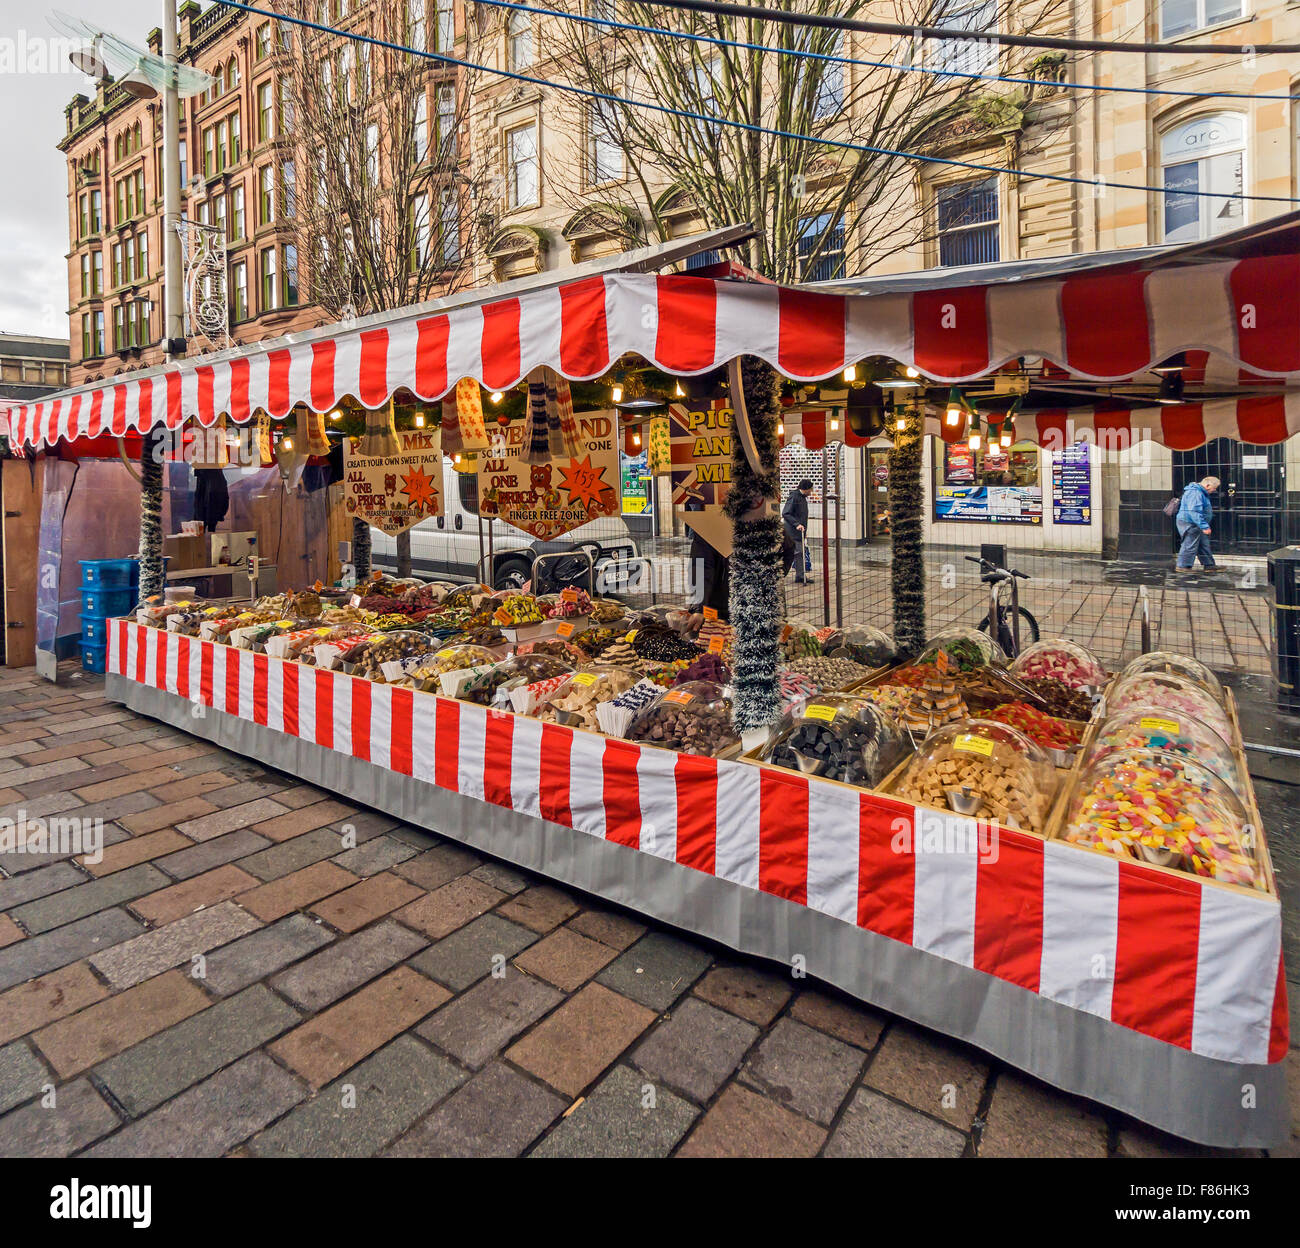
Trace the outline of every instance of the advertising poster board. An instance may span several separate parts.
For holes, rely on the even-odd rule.
[[[1085,526],[1091,523],[1091,473],[1088,443],[1080,442],[1060,451],[1054,451],[1052,457],[1052,503],[1054,524]]]
[[[730,556],[732,545],[732,523],[722,510],[730,487],[731,473],[733,410],[725,398],[690,405],[678,403],[669,405],[669,428],[673,509],[683,513],[684,522],[724,556]]]
[[[530,464],[526,457],[526,422],[518,421],[489,431],[489,449],[478,456],[479,511],[482,516],[497,516],[541,541],[551,539],[598,518],[620,514],[620,467],[616,422],[612,415],[596,412],[576,416],[582,449],[577,455]]]
[[[344,441],[345,508],[350,518],[360,519],[389,535],[398,535],[423,519],[442,514],[442,459],[440,429],[399,430],[397,437],[401,452],[394,456],[366,456],[353,449],[351,438]]]

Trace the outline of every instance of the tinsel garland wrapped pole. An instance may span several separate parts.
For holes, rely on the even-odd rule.
[[[774,723],[779,719],[779,631],[782,619],[781,580],[781,525],[776,507],[779,491],[779,451],[777,438],[778,382],[771,365],[748,355],[740,360],[738,372],[758,464],[756,472],[739,435],[732,438],[732,480],[724,509],[733,521],[733,546],[730,562],[730,617],[735,630],[733,658],[733,720],[740,732]],[[738,370],[732,369],[733,391]],[[741,398],[733,393],[733,404]]]
[[[922,549],[924,492],[922,478],[923,423],[924,419],[922,403],[896,404],[895,413],[903,417],[904,427],[894,433],[894,445],[889,457],[889,503],[891,546],[891,579],[895,643],[901,651],[913,655],[920,652],[926,640],[925,574]]]
[[[162,532],[163,466],[164,434],[156,429],[145,434],[142,439],[140,466],[141,489],[139,555],[140,573],[139,584],[140,600],[144,601],[164,592],[164,574]]]
[[[371,538],[369,525],[364,520],[354,519],[352,539],[352,563],[358,584],[370,577],[371,567]]]

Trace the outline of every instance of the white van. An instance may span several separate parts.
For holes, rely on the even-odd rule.
[[[553,541],[540,541],[498,518],[479,518],[477,503],[477,474],[456,472],[448,459],[443,462],[444,515],[422,521],[410,530],[412,575],[427,578],[489,582],[496,588],[519,587],[532,578],[533,560],[539,556],[588,551],[596,571],[596,583],[612,587],[624,579],[618,567],[639,558],[638,548],[621,516],[601,518],[580,527]],[[578,553],[576,558],[547,560],[538,569],[542,589],[551,590],[570,584],[590,589],[587,559]],[[391,572],[396,570],[396,538],[371,528],[372,566]],[[491,552],[491,575],[487,573],[489,548]]]

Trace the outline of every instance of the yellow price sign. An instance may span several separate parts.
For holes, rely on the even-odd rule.
[[[1179,721],[1161,717],[1142,717],[1139,722],[1141,730],[1151,732],[1163,732],[1179,736],[1181,730]]]
[[[994,743],[991,739],[973,734],[961,734],[954,739],[953,746],[954,750],[979,754],[985,757],[991,757]]]
[[[804,709],[804,717],[828,722],[833,721],[837,713],[837,707],[824,704],[811,704]]]

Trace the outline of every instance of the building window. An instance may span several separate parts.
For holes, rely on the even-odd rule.
[[[935,197],[940,266],[954,266],[993,262],[1000,258],[998,184],[995,176],[986,179],[948,184],[936,188]]]
[[[844,276],[845,249],[845,232],[842,220],[834,221],[830,212],[801,220],[797,251],[800,258],[801,281],[830,281]]]
[[[284,79],[279,82],[278,94],[279,116],[279,129],[281,133],[288,133],[292,130],[295,117],[289,79]]]
[[[123,350],[129,345],[126,328],[126,309],[124,304],[116,304],[113,309],[113,350],[118,351]]]
[[[925,66],[930,68],[968,74],[985,74],[996,71],[1000,52],[996,41],[998,33],[998,8],[996,0],[946,0],[934,14],[934,22],[945,28],[972,32],[969,39],[925,40],[920,47]]]
[[[844,109],[844,65],[840,61],[828,60],[817,63],[821,76],[817,88],[817,95],[814,105],[814,115],[818,120],[838,115]],[[835,57],[843,56],[843,34],[837,36],[836,41],[828,55]]]
[[[436,51],[447,51],[453,48],[455,40],[454,12],[452,0],[434,0]]]
[[[271,24],[269,20],[260,24],[257,28],[255,42],[255,59],[260,61],[268,57],[271,53]]]
[[[512,210],[537,204],[539,180],[537,132],[535,122],[508,130],[506,134],[507,178],[507,207]]]
[[[454,189],[448,188],[443,190],[440,204],[441,248],[443,262],[449,267],[459,263],[461,254],[458,199]]]
[[[188,180],[187,145],[185,139],[179,140],[179,157],[180,179],[181,186],[184,187]]]
[[[586,15],[593,19],[604,21],[614,20],[615,14],[615,0],[587,0],[586,7]]]
[[[97,295],[103,294],[103,252],[97,248],[92,254],[92,294]]]
[[[136,245],[134,237],[128,237],[125,241],[123,255],[123,280],[127,282],[135,280],[137,263],[136,254]]]
[[[274,188],[274,178],[272,166],[262,166],[258,171],[258,220],[260,225],[271,224],[275,219]]]
[[[230,142],[230,155],[229,164],[233,166],[239,162],[242,152],[241,130],[240,115],[232,112],[228,119]]]
[[[507,69],[512,72],[524,72],[533,65],[533,43],[532,14],[518,10],[511,10],[507,22]]]
[[[137,280],[147,279],[149,275],[148,233],[146,229],[138,235],[137,258],[137,270],[136,274]]]
[[[79,201],[79,238],[85,238],[90,234],[89,193],[83,193]]]
[[[410,47],[421,51],[425,50],[425,0],[407,0],[407,42]]]
[[[436,109],[437,139],[440,160],[448,161],[454,159],[457,149],[457,111],[455,86],[451,84],[440,84],[436,90]]]
[[[216,151],[214,172],[220,172],[226,169],[228,152],[227,121],[223,119],[215,126],[215,143]]]
[[[261,289],[261,308],[263,312],[275,310],[278,306],[278,293],[276,255],[274,246],[262,250],[260,254]]]
[[[92,313],[82,313],[82,359],[92,358],[95,354],[93,344]]]
[[[93,293],[91,271],[91,258],[89,253],[82,253],[80,257],[81,285],[81,294],[82,298],[88,297]]]
[[[1160,37],[1165,40],[1174,39],[1193,31],[1234,21],[1244,16],[1244,0],[1160,0]]]
[[[97,189],[90,193],[90,232],[97,234],[101,232],[103,227],[103,217],[102,192]]]
[[[609,105],[595,100],[588,106],[587,125],[587,182],[589,186],[597,186],[622,179],[624,173],[622,149],[614,139],[607,115]]]
[[[93,339],[93,355],[102,357],[105,353],[105,325],[104,314],[101,309],[92,313]]]
[[[232,267],[232,320],[237,323],[247,320],[249,316],[248,301],[248,274],[246,261],[238,261]]]
[[[213,177],[217,171],[215,131],[212,127],[208,127],[202,132],[203,154],[203,168],[205,177]]]
[[[123,262],[123,244],[118,242],[113,244],[111,250],[112,264],[111,268],[113,287],[117,288],[124,284],[127,278]]]
[[[212,223],[223,237],[228,237],[227,206],[225,195],[218,195],[213,197],[212,204]]]
[[[413,139],[414,159],[417,164],[424,162],[428,155],[428,103],[426,95],[422,90],[415,101],[413,124]]]
[[[377,186],[379,182],[379,130],[376,122],[366,125],[365,134],[365,166],[367,179],[370,186]]]
[[[229,242],[245,238],[245,191],[242,184],[231,189],[228,196],[230,206],[229,229]]]
[[[283,282],[283,307],[297,307],[299,302],[298,269],[298,251],[296,245],[286,245],[284,249]]]
[[[1188,121],[1162,132],[1159,142],[1164,193],[1162,208],[1162,235],[1164,242],[1184,242],[1211,237],[1243,225],[1244,207],[1242,199],[1210,197],[1187,192],[1216,192],[1239,196],[1244,192],[1245,118],[1237,114],[1213,114]]]
[[[283,214],[286,218],[293,219],[296,215],[296,170],[295,163],[291,160],[285,160],[281,166],[281,183]]]

